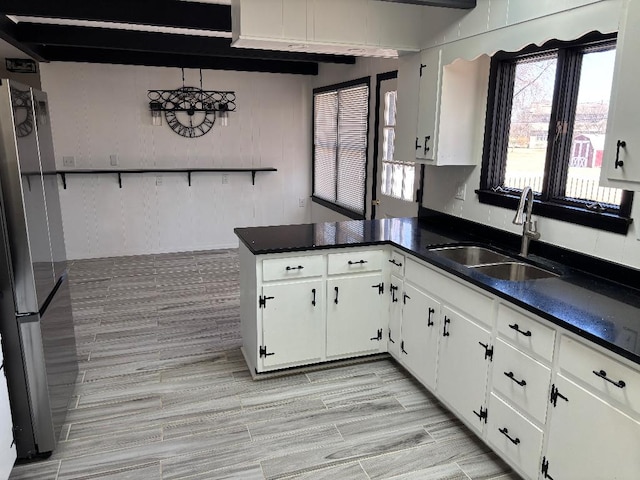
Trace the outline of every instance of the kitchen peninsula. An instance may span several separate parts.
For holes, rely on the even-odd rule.
[[[632,478],[640,464],[634,453],[640,446],[640,345],[636,342],[640,294],[633,286],[634,273],[629,271],[629,286],[584,271],[585,262],[608,267],[615,275],[620,267],[545,246],[533,250],[546,254],[523,259],[515,254],[518,237],[458,219],[426,215],[421,217],[235,229],[240,241],[241,317],[244,355],[254,375],[296,367],[387,352],[525,478]],[[549,274],[543,278],[515,281],[495,278],[443,255],[442,249],[459,246],[482,247],[509,258],[511,262],[533,264]],[[570,455],[559,446],[573,445]],[[597,466],[588,461],[597,454],[599,459]]]

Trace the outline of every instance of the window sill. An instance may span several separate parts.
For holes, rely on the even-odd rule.
[[[622,217],[614,213],[596,212],[573,206],[552,202],[545,202],[538,200],[534,200],[533,213],[539,216],[558,220],[619,234],[626,235],[633,220],[630,218]],[[514,194],[504,193],[500,193],[489,190],[476,190],[480,203],[493,205],[514,210],[518,208],[519,196]]]
[[[340,214],[348,217],[354,220],[365,220],[365,215],[350,210],[346,208],[314,196],[310,197],[313,202],[318,204],[324,207],[334,211]]]

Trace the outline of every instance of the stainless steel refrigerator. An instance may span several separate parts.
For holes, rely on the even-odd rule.
[[[47,97],[44,93],[12,81],[0,79],[0,328],[18,458],[35,458],[48,455],[54,449],[66,416],[68,403],[73,393],[78,369],[60,205]]]

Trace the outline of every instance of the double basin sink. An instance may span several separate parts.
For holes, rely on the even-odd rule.
[[[429,250],[442,257],[473,269],[490,277],[502,280],[515,281],[523,281],[550,278],[559,276],[557,274],[530,264],[522,262],[512,257],[484,247],[476,246],[452,246],[446,247],[433,248]]]

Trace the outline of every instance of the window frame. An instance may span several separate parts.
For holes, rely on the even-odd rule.
[[[312,94],[312,112],[311,133],[312,155],[312,193],[311,198],[312,202],[316,203],[343,215],[355,220],[362,220],[366,219],[367,207],[367,192],[369,164],[369,145],[371,122],[370,122],[371,82],[371,77],[367,76],[337,84],[314,88]],[[362,214],[322,198],[315,196],[316,183],[315,170],[315,95],[318,94],[346,89],[360,86],[367,86],[367,122],[365,156],[365,175],[363,193],[364,197],[363,202],[364,207]],[[339,157],[336,153],[336,163]]]
[[[479,202],[516,210],[521,190],[503,187],[506,166],[515,71],[517,60],[557,53],[558,60],[548,135],[549,139],[556,137],[556,122],[562,122],[567,133],[559,135],[559,141],[551,141],[547,145],[541,194],[534,195],[534,214],[625,235],[631,223],[631,210],[634,192],[623,190],[619,208],[613,208],[608,204],[600,204],[606,209],[588,208],[596,203],[589,200],[576,199],[564,196],[567,180],[581,70],[582,55],[594,51],[605,50],[616,41],[617,34],[604,34],[592,32],[575,41],[549,41],[541,46],[531,45],[518,52],[497,52],[491,60],[480,187],[477,191]]]

